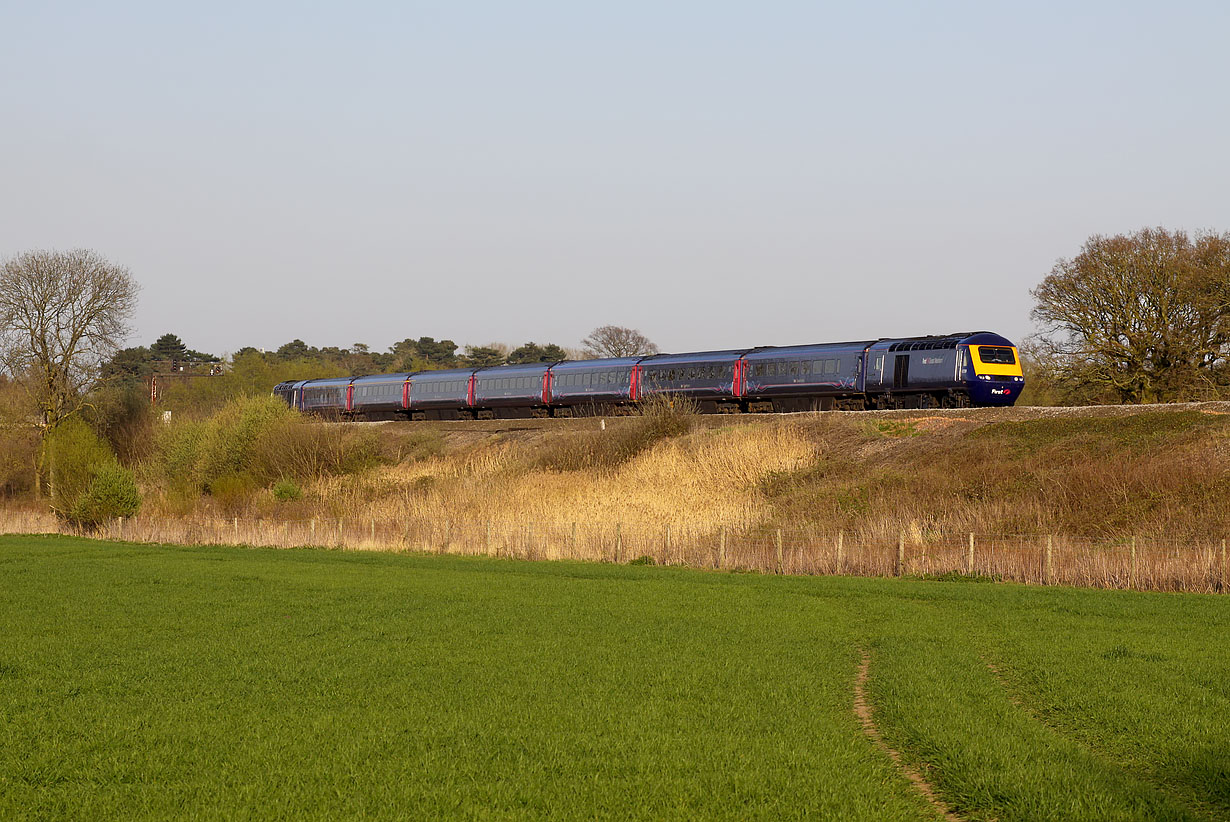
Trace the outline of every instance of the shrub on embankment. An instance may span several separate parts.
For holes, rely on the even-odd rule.
[[[120,465],[111,449],[80,417],[74,416],[65,420],[47,435],[42,444],[44,463],[50,468],[51,508],[59,518],[89,530],[113,518],[133,516],[141,507],[141,498],[132,471]]]
[[[369,428],[323,424],[304,417],[274,397],[256,397],[234,400],[212,415],[201,419],[180,418],[162,427],[156,434],[152,457],[144,464],[145,481],[159,490],[162,507],[183,514],[196,508],[206,498],[230,514],[246,510],[254,495],[272,496],[272,486],[283,481],[305,482],[336,474],[358,473],[385,461],[379,436]]]

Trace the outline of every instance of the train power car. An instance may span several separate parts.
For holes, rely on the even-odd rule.
[[[333,418],[486,419],[634,413],[639,403],[658,395],[689,398],[704,413],[740,413],[1013,405],[1025,385],[1017,349],[1007,338],[986,331],[947,335],[656,355],[642,357],[553,362],[284,382],[274,388],[274,394],[301,411]]]

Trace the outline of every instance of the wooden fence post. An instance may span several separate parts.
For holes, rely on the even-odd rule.
[[[118,535],[117,539],[123,541],[124,521],[124,517],[120,516],[118,519]],[[1224,545],[1223,547],[1223,556],[1224,554]]]
[[[532,523],[527,522],[526,527],[526,559],[534,559],[533,542],[533,532]]]
[[[339,547],[344,548],[343,534],[344,526],[344,519],[339,517],[338,521],[338,525],[337,538]]]
[[[1052,551],[1053,551],[1053,535],[1048,534],[1047,539],[1045,552],[1044,575],[1044,584],[1048,585],[1053,584]]]
[[[374,544],[376,540],[376,532],[375,519],[373,516],[370,521],[370,539]]]
[[[622,523],[617,521],[615,532],[615,552],[614,559],[616,564],[621,563],[622,549]]]
[[[489,518],[485,523],[485,539],[484,543],[485,547],[484,549],[486,555],[491,555],[491,521]]]
[[[837,539],[835,570],[835,574],[841,574],[843,567],[844,541],[844,529],[839,531]]]
[[[723,569],[726,565],[726,528],[724,525],[719,528],[719,562],[718,567]]]
[[[316,519],[312,518],[310,522],[310,544],[314,546],[316,543]]]
[[[973,575],[974,563],[975,541],[975,534],[971,531],[969,534],[968,547],[967,566],[966,575]]]
[[[570,559],[576,559],[576,548],[577,528],[577,524],[575,521],[571,523],[570,546]]]
[[[667,564],[670,562],[671,544],[671,532],[670,523],[665,524],[664,537],[664,545],[665,553],[663,559],[663,564]]]
[[[903,530],[899,536],[896,564],[896,576],[900,577],[904,575],[905,552],[905,535]]]
[[[233,521],[233,526],[234,536],[237,544],[239,540],[239,520],[236,516]]]
[[[783,554],[782,531],[780,528],[776,530],[775,538],[776,548],[776,571],[779,575],[783,573]]]

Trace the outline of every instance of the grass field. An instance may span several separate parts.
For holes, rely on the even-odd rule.
[[[882,735],[960,817],[975,819],[1209,819],[1230,817],[1230,599],[1207,596],[831,577],[790,578],[651,567],[326,551],[136,545],[54,537],[3,537],[0,548],[0,818],[423,818],[754,818],[913,819],[938,817],[887,755],[868,740],[854,712],[854,683],[862,655],[870,656],[868,695]]]

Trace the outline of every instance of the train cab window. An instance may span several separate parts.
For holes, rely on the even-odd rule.
[[[1007,347],[993,346],[978,346],[978,351],[979,357],[984,363],[991,364],[1016,365],[1016,361],[1013,350]]]

